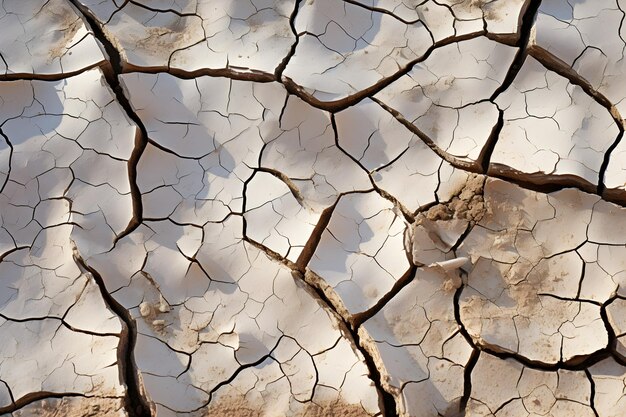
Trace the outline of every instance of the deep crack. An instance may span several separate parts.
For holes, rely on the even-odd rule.
[[[126,411],[130,417],[151,417],[153,416],[149,402],[146,397],[145,390],[140,382],[140,377],[138,373],[134,357],[134,350],[137,338],[137,330],[135,321],[127,309],[122,306],[108,291],[105,283],[101,275],[93,268],[89,266],[81,256],[78,248],[74,247],[74,259],[79,267],[92,275],[100,290],[101,295],[108,308],[115,313],[124,324],[120,339],[118,350],[118,364],[126,389],[126,393],[124,399]]]
[[[620,274],[623,243],[619,214],[626,205],[626,192],[621,185],[619,154],[623,151],[624,121],[618,110],[621,104],[609,90],[616,85],[602,79],[602,83],[593,83],[580,74],[588,74],[575,68],[586,52],[602,54],[608,61],[610,54],[586,32],[591,30],[574,18],[575,5],[571,6],[572,22],[568,23],[567,12],[556,20],[578,31],[585,48],[570,67],[550,43],[542,43],[546,38],[534,37],[534,31],[546,23],[539,20],[541,0],[528,0],[521,5],[521,15],[514,31],[490,33],[494,16],[499,17],[495,2],[471,1],[465,11],[463,2],[454,5],[429,4],[452,16],[453,36],[426,26],[428,15],[421,16],[413,21],[405,17],[427,3],[422,1],[413,11],[399,6],[393,9],[363,4],[356,0],[339,3],[348,20],[346,9],[370,15],[371,25],[362,34],[359,27],[342,27],[341,17],[332,17],[332,9],[327,16],[318,8],[323,0],[293,1],[293,8],[279,13],[270,7],[254,11],[247,18],[244,10],[227,10],[224,18],[229,21],[228,31],[224,32],[238,37],[239,46],[230,45],[231,50],[220,52],[227,65],[205,61],[191,69],[180,68],[173,54],[206,43],[206,54],[218,52],[213,38],[220,39],[219,33],[207,37],[208,27],[202,26],[203,39],[185,47],[175,44],[178,36],[193,36],[193,30],[182,22],[159,28],[160,12],[177,16],[198,16],[204,24],[210,20],[199,11],[178,11],[173,3],[171,8],[161,9],[126,0],[109,18],[109,22],[127,3],[154,14],[148,21],[136,20],[150,30],[146,41],[156,52],[175,46],[166,63],[144,66],[119,47],[129,40],[114,25],[106,27],[99,21],[100,11],[83,5],[80,0],[69,0],[92,35],[86,34],[68,48],[70,39],[52,54],[58,54],[60,74],[58,68],[38,73],[34,64],[32,73],[12,72],[10,59],[1,41],[0,63],[7,69],[0,75],[0,82],[32,79],[33,102],[24,104],[21,116],[10,114],[9,101],[0,96],[0,110],[7,106],[7,118],[1,126],[0,139],[8,145],[1,150],[8,155],[8,174],[0,184],[0,264],[25,269],[39,269],[42,277],[47,273],[56,274],[61,266],[39,266],[36,261],[20,259],[22,250],[36,260],[37,252],[44,253],[39,261],[50,262],[45,243],[36,240],[60,227],[72,228],[77,233],[92,233],[99,240],[102,230],[89,223],[96,217],[104,224],[103,229],[113,231],[112,246],[106,252],[88,256],[84,248],[85,260],[73,240],[73,259],[83,274],[92,275],[104,304],[123,323],[120,334],[74,324],[66,319],[70,310],[58,318],[52,313],[33,314],[30,318],[22,318],[18,313],[0,311],[0,319],[26,326],[28,323],[41,323],[49,319],[60,324],[59,328],[77,333],[74,336],[117,336],[117,363],[107,365],[111,369],[117,365],[120,383],[125,386],[124,397],[68,392],[34,391],[15,399],[14,392],[19,392],[8,378],[0,387],[12,404],[0,408],[0,413],[16,411],[35,402],[70,397],[117,400],[117,408],[121,399],[129,417],[152,416],[162,406],[174,413],[177,408],[169,400],[155,397],[153,404],[142,379],[154,377],[153,372],[139,368],[134,360],[138,336],[137,324],[124,300],[142,285],[125,275],[130,280],[112,294],[107,288],[109,273],[98,262],[130,264],[138,260],[135,254],[117,252],[130,251],[125,243],[143,248],[143,264],[131,271],[146,278],[151,290],[144,291],[139,311],[144,318],[162,314],[157,320],[145,321],[155,332],[154,341],[166,345],[175,354],[183,354],[189,359],[183,372],[177,372],[172,384],[188,384],[185,390],[200,392],[209,396],[192,407],[192,413],[224,400],[213,395],[219,390],[229,395],[242,387],[237,385],[249,372],[257,379],[253,388],[248,387],[250,394],[257,388],[270,398],[269,394],[282,377],[262,387],[265,376],[258,376],[269,371],[260,365],[270,358],[276,362],[290,386],[290,407],[316,405],[315,394],[330,387],[320,383],[317,364],[314,362],[315,380],[306,401],[299,399],[296,386],[298,372],[289,373],[290,366],[300,367],[293,352],[284,352],[278,348],[283,338],[293,340],[311,358],[333,351],[341,342],[351,346],[351,356],[342,357],[340,352],[334,359],[357,358],[360,376],[370,390],[370,398],[375,390],[380,410],[388,417],[410,414],[403,391],[409,383],[424,382],[406,378],[398,389],[392,380],[397,377],[384,362],[378,346],[387,343],[393,349],[420,350],[428,362],[423,372],[437,390],[451,390],[445,393],[454,400],[455,411],[441,411],[436,407],[439,415],[456,412],[457,401],[460,403],[460,415],[472,415],[473,407],[487,406],[473,395],[494,382],[482,380],[477,376],[486,361],[499,361],[501,367],[513,364],[511,370],[529,368],[547,377],[560,377],[562,369],[585,375],[589,382],[584,398],[570,400],[591,409],[595,416],[601,416],[605,393],[603,377],[626,380],[626,373],[617,369],[626,366],[626,360],[622,353],[626,331],[616,317],[622,301]],[[57,162],[65,157],[65,150],[56,149],[55,140],[79,140],[68,134],[67,125],[47,127],[45,123],[37,126],[46,143],[40,145],[40,152],[29,149],[28,145],[35,143],[37,132],[26,139],[3,125],[19,118],[39,120],[43,115],[83,121],[83,114],[65,113],[64,102],[57,113],[44,98],[36,97],[35,90],[42,81],[57,82],[100,68],[115,100],[136,127],[131,156],[116,157],[79,142],[78,146],[84,154],[91,152],[104,159],[108,154],[115,162],[126,161],[132,209],[121,225],[115,226],[102,201],[91,211],[91,207],[76,208],[84,195],[70,189],[75,180],[93,188],[109,186],[121,195],[129,196],[128,188],[124,192],[110,178],[81,178],[81,162]],[[606,109],[618,131],[617,136],[611,123],[611,134],[600,150],[595,148],[595,137],[584,138],[585,144],[561,151],[547,136],[545,148],[543,142],[534,142],[522,124],[526,140],[538,150],[534,155],[543,152],[549,155],[535,168],[524,150],[507,159],[494,150],[499,143],[506,143],[508,128],[521,119],[550,120],[556,124],[559,133],[568,131],[565,123],[556,116],[561,104],[554,104],[554,115],[542,115],[545,93],[559,97],[547,74],[564,77],[570,84],[583,89],[585,100],[602,107],[602,115],[609,119]],[[455,95],[454,88],[447,88],[456,82],[471,82],[476,76],[458,76],[437,67],[437,50],[456,45],[459,54],[464,54],[464,47],[481,38],[510,51],[506,62],[511,62],[498,76],[503,81],[483,98],[466,101],[461,97],[461,105],[447,105],[428,95],[438,89]],[[300,318],[293,312],[302,307],[304,298],[295,300],[282,296],[279,275],[284,272],[290,285],[292,281],[284,267],[290,271],[298,289],[306,293],[309,301],[320,312],[332,317],[333,331],[339,331],[335,345],[313,355],[295,337],[283,332],[274,345],[263,343],[275,326],[281,333],[284,323],[277,319],[275,323],[263,316],[268,302],[281,315],[291,301],[296,306],[286,321]],[[400,293],[415,282],[415,274],[431,267],[445,278],[443,283],[433,280],[416,285],[418,291],[433,285],[433,294],[445,293],[447,309],[442,319],[430,317],[426,304],[412,306],[425,315],[424,336],[418,342],[402,344],[399,340],[403,337],[394,327],[402,318],[383,315],[393,309],[394,302],[402,297]],[[405,46],[395,46],[381,58],[381,63],[370,67],[367,82],[355,88],[364,67],[350,66],[349,58],[358,57],[362,65],[371,65],[366,56],[386,40],[377,36],[377,23],[386,19],[394,24],[417,25],[423,23],[433,44],[429,43],[418,53],[410,48],[409,28],[406,29]],[[156,119],[170,128],[172,145],[148,137],[148,132],[156,132],[150,111],[139,104],[143,92],[156,95],[158,80],[167,79],[167,83],[158,86],[177,90],[169,100],[175,120]],[[232,349],[236,362],[238,354],[246,355],[246,349],[266,349],[263,355],[222,375],[218,373],[221,363],[207,369],[194,366],[205,364],[201,359],[192,366],[193,355],[211,345],[224,350]],[[306,41],[319,42],[322,52],[337,59],[313,76],[333,77],[332,72],[343,65],[355,72],[329,81],[328,92],[314,81],[308,86],[307,69],[296,69],[311,46]],[[491,184],[491,199],[501,199],[487,204],[483,188],[481,219],[455,216],[459,196],[470,182],[467,173],[483,174],[483,185]],[[285,32],[273,35],[290,40],[283,45],[278,59],[272,58],[270,69],[246,68],[246,54],[264,53],[263,42],[267,40],[254,34],[264,33],[273,23],[258,17],[267,11]],[[448,144],[443,124],[428,126],[422,117],[430,113],[409,116],[406,107],[419,107],[424,98],[430,100],[430,105],[456,113],[456,124]],[[67,62],[72,54],[81,50],[77,45],[85,39],[97,39],[108,57],[94,59],[80,68],[64,71],[60,56]],[[405,138],[400,135],[386,139],[382,124],[391,119],[389,132],[398,127],[413,140],[415,134],[424,145],[425,152],[440,164],[431,164],[426,158],[408,162],[410,146],[399,142]],[[490,115],[478,141],[475,137],[463,137],[461,111],[476,105],[474,115]],[[442,388],[430,368],[430,359],[461,367],[458,371],[460,386]],[[527,71],[530,63],[544,67],[535,72],[546,79],[546,87],[517,91],[521,70]],[[156,175],[154,188],[143,196],[138,184],[138,165],[140,160],[153,163]],[[494,415],[527,400],[519,389],[521,374],[516,387],[490,410]],[[188,155],[175,147],[203,134],[215,150],[195,155],[193,149]],[[407,81],[410,87],[400,93],[407,93],[408,102],[387,101],[380,98],[387,87]],[[274,190],[268,187],[270,196],[256,195],[247,200],[252,180],[280,181]],[[20,301],[33,284],[25,281],[37,273],[19,278],[6,292],[15,290],[17,295],[7,295],[10,302]],[[561,338],[554,344],[547,343],[542,352],[520,342],[524,330],[543,341],[553,336]],[[60,196],[46,190],[47,181],[61,181],[61,169],[67,169],[72,179]],[[353,278],[376,276],[375,268],[389,275],[388,288],[381,293],[376,285]],[[577,273],[575,295],[568,291],[569,270],[558,263],[582,262],[582,267]],[[422,177],[428,177],[432,185],[423,195],[428,195],[424,204],[420,198],[413,206],[406,195],[422,187]],[[198,287],[175,297],[165,289],[172,281],[182,287],[200,276]],[[390,332],[389,340],[371,340],[369,324],[383,319],[383,329]],[[406,189],[395,189],[382,182],[394,178],[389,171],[411,176],[415,181],[404,182]],[[341,291],[363,298],[366,308],[353,313]],[[411,75],[422,64],[434,81],[431,90]],[[575,240],[579,217],[589,217],[585,225],[585,241],[568,249],[567,245]],[[147,161],[155,156],[143,152],[150,143],[156,153],[164,151],[171,160],[159,167],[159,161]],[[570,158],[592,173],[586,176],[573,167],[562,171],[556,165]],[[56,302],[42,281],[43,295],[28,295],[28,302]],[[579,107],[588,112],[580,126],[573,126],[583,132],[599,113],[590,108]],[[134,77],[156,80],[151,89],[123,82]],[[524,94],[522,110],[505,103],[508,94]],[[381,144],[369,143],[373,136],[373,132],[364,145],[361,136],[368,128],[381,133]],[[430,330],[444,322],[454,328],[448,334],[429,335]],[[375,122],[362,110],[373,102],[376,110],[384,114]],[[342,198],[372,196],[372,200],[363,199],[343,211]],[[311,22],[305,22],[306,30],[297,34],[296,19],[305,19],[300,13],[314,16]],[[569,97],[569,107],[578,109],[574,94],[563,88],[566,103]],[[338,123],[341,123],[339,113],[353,111],[339,126],[346,135],[340,143]],[[603,362],[613,363],[616,375],[602,374]],[[494,330],[488,327],[499,320],[508,320],[511,326]],[[307,327],[318,323],[294,321],[297,331],[307,331]],[[586,159],[586,149],[598,154],[596,167]],[[460,18],[463,13],[471,14],[476,7],[482,13],[482,18]],[[219,328],[220,314],[230,315],[227,329]],[[196,399],[192,394],[176,400],[185,407]],[[196,332],[190,336],[191,348],[179,340],[184,332]],[[497,107],[497,121],[494,124],[495,114],[478,108],[479,105]],[[517,322],[521,318],[532,322],[539,329],[525,328]],[[486,306],[489,302],[501,310],[492,318]],[[76,378],[86,377],[77,371],[76,364],[66,357],[63,362],[73,366]],[[458,283],[448,273],[462,265]],[[352,388],[343,384],[337,389],[337,404],[342,400],[342,390]],[[87,107],[89,104],[82,97],[64,96]],[[538,310],[530,310],[529,298],[538,298]],[[423,254],[414,254],[412,245],[424,244]],[[418,227],[424,239],[409,242]],[[255,299],[256,291],[271,293],[265,300]],[[53,31],[70,37],[75,33],[69,28]],[[549,311],[556,317],[556,330],[550,330],[554,317],[541,317]],[[427,335],[444,340],[438,345],[437,342],[425,342]],[[382,213],[393,218],[378,223],[375,220]],[[247,218],[258,208],[256,224]],[[188,324],[180,318],[189,312],[193,317]],[[167,207],[170,198],[179,202],[174,209]],[[185,272],[179,271],[177,262],[187,262]],[[599,287],[615,284],[611,294]],[[521,292],[525,285],[534,286],[528,295]],[[578,257],[575,262],[565,256],[575,251]],[[547,305],[565,306],[561,310],[548,310]],[[29,177],[23,174],[27,168],[38,172]],[[381,206],[370,213],[367,209],[382,201]],[[288,254],[301,250],[295,262]],[[358,266],[351,256],[367,260]],[[24,43],[29,52],[35,51],[34,44]],[[434,343],[436,354],[426,353],[432,346],[426,344]],[[215,306],[210,306],[207,294],[215,298]],[[576,346],[575,342],[585,338],[586,346]],[[238,24],[246,30],[236,36]],[[575,345],[568,353],[566,345],[569,341]],[[616,12],[616,9],[603,9],[602,14]],[[28,196],[34,183],[36,196]],[[311,55],[311,61],[328,57]],[[221,81],[227,81],[227,88],[221,91]],[[34,238],[21,236],[33,230]],[[254,197],[256,207],[246,207]],[[599,18],[600,15],[585,17],[585,21]],[[144,203],[151,218],[144,217]],[[424,165],[424,173],[412,165]],[[330,128],[334,134],[334,143],[329,139]],[[47,1],[36,14],[43,14]],[[579,138],[575,133],[570,134],[573,142]],[[383,156],[375,154],[379,144]],[[436,259],[423,261],[428,267],[414,259]],[[187,130],[178,137],[176,129]],[[49,156],[54,161],[51,165],[44,159]],[[406,255],[408,264],[404,270],[405,260],[399,257]],[[158,303],[149,297],[157,293]],[[6,16],[22,16],[9,11]],[[241,45],[252,45],[249,52]],[[201,88],[202,82],[208,81],[205,90]],[[170,335],[163,330],[177,329]],[[312,27],[322,22],[323,29]],[[458,353],[462,360],[451,359]],[[604,279],[600,285],[592,279]],[[501,287],[499,295],[490,295]],[[212,390],[203,387],[215,383]],[[459,193],[459,183],[466,182]],[[121,266],[117,272],[128,273]],[[245,331],[237,327],[250,325]],[[370,416],[380,412],[368,410]],[[67,208],[69,214],[58,214]],[[561,216],[572,216],[564,222]],[[272,156],[262,160],[266,152]],[[623,12],[618,29],[622,28]],[[48,66],[55,56],[48,57]],[[493,69],[492,61],[484,60]],[[551,167],[550,158],[557,158]],[[481,45],[475,51],[484,52]],[[272,192],[283,193],[278,198]],[[456,140],[470,143],[451,143]],[[434,227],[432,222],[443,221]],[[459,348],[459,352],[445,352]],[[518,303],[511,308],[507,303]],[[313,265],[319,261],[319,270]],[[288,97],[298,96],[291,102]],[[216,212],[207,213],[217,206]],[[483,222],[482,216],[491,217]],[[409,83],[414,82],[415,92]],[[358,131],[352,138],[351,131]],[[539,96],[530,97],[536,91]],[[559,245],[557,251],[551,245]],[[56,278],[68,278],[60,274]]]

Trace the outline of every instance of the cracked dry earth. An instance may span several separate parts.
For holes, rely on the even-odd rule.
[[[622,140],[626,107],[626,0],[0,0],[0,416],[205,417],[347,416],[626,417],[626,140]]]

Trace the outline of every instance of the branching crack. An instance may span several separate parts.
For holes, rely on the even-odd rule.
[[[123,381],[126,386],[126,392],[124,400],[129,417],[151,417],[153,414],[139,375],[136,366],[134,356],[134,349],[137,337],[137,330],[135,321],[130,314],[128,310],[121,305],[108,291],[105,283],[101,275],[93,268],[87,264],[80,254],[78,248],[74,245],[73,256],[76,263],[83,271],[91,273],[100,290],[101,295],[108,308],[116,314],[123,323],[123,327],[118,348],[118,364]]]
[[[148,143],[148,136],[146,128],[138,115],[137,115],[125,94],[118,78],[123,71],[121,56],[119,52],[108,38],[96,20],[87,9],[86,9],[76,0],[71,1],[81,13],[86,23],[91,29],[96,37],[104,46],[110,60],[110,70],[105,70],[105,77],[118,102],[122,107],[130,119],[135,123],[138,128],[136,134],[134,148],[128,162],[129,183],[131,191],[133,210],[133,215],[127,227],[120,235],[116,237],[116,242],[131,233],[141,224],[143,216],[143,206],[141,193],[137,184],[137,165]]]
[[[276,80],[281,80],[283,72],[289,63],[291,59],[295,54],[300,38],[296,30],[295,23],[296,18],[299,11],[302,0],[296,0],[294,5],[294,9],[289,19],[289,23],[291,30],[295,37],[295,40],[290,49],[289,52],[277,67],[275,71],[274,76]]]
[[[528,54],[530,39],[533,25],[537,16],[539,8],[541,4],[541,0],[530,0],[522,19],[520,32],[521,34],[516,46],[519,48],[505,77],[502,83],[494,92],[490,98],[490,101],[495,103],[495,100],[505,91],[510,88],[516,78],[524,63]],[[478,161],[482,169],[482,173],[487,173],[489,169],[491,157],[495,148],[497,141],[504,126],[504,111],[498,108],[499,114],[498,121],[481,152]]]
[[[334,288],[329,287],[322,277],[317,276],[309,267],[319,246],[325,231],[328,231],[330,221],[341,198],[351,193],[376,193],[393,204],[393,211],[397,217],[404,220],[404,227],[425,227],[419,222],[428,209],[436,205],[445,206],[447,203],[440,203],[438,191],[446,186],[445,179],[442,179],[444,170],[441,167],[450,168],[450,166],[469,173],[481,174],[488,177],[505,179],[507,182],[517,184],[523,188],[531,189],[545,194],[571,187],[601,196],[606,201],[613,202],[626,207],[626,192],[623,189],[606,189],[605,179],[612,154],[622,142],[625,130],[624,119],[617,109],[617,106],[587,80],[549,51],[533,43],[533,31],[542,0],[526,0],[517,27],[519,35],[492,34],[488,32],[486,16],[483,16],[483,29],[461,35],[452,35],[433,43],[418,57],[413,56],[405,65],[395,63],[396,66],[391,70],[391,75],[372,79],[372,85],[347,96],[326,102],[309,91],[312,91],[297,83],[295,78],[293,80],[284,74],[292,59],[296,60],[294,57],[298,48],[305,44],[301,37],[305,35],[296,33],[296,20],[301,8],[304,7],[302,0],[293,1],[293,10],[289,9],[280,16],[286,19],[290,10],[289,27],[284,34],[290,38],[289,29],[295,38],[284,58],[281,53],[281,60],[272,72],[228,65],[224,69],[202,68],[188,71],[180,68],[171,68],[169,63],[162,66],[142,67],[125,61],[124,53],[115,46],[118,43],[111,37],[104,23],[101,23],[88,7],[84,6],[80,0],[70,0],[85,25],[103,47],[108,58],[103,61],[92,63],[76,71],[62,72],[61,74],[48,74],[49,75],[14,73],[0,75],[0,82],[9,80],[49,80],[59,81],[98,67],[103,71],[107,84],[127,117],[136,125],[134,145],[127,162],[128,181],[132,198],[132,216],[128,224],[124,224],[118,230],[125,229],[114,237],[114,247],[123,238],[128,236],[148,219],[144,218],[144,202],[138,182],[138,164],[150,140],[148,130],[151,126],[148,121],[143,122],[138,111],[130,101],[130,94],[125,89],[122,75],[133,72],[142,74],[158,74],[163,72],[183,80],[195,79],[202,76],[229,78],[231,80],[240,80],[259,83],[278,83],[287,91],[287,99],[290,95],[295,95],[310,106],[330,113],[330,121],[335,134],[335,147],[368,174],[371,183],[371,189],[361,171],[359,174],[362,175],[366,185],[358,188],[358,191],[336,192],[337,197],[333,204],[314,214],[320,214],[309,237],[291,246],[294,240],[281,230],[281,236],[287,239],[291,249],[297,247],[302,249],[296,261],[293,261],[258,241],[256,241],[245,234],[253,226],[247,224],[246,192],[252,177],[261,172],[279,179],[289,190],[300,206],[298,209],[307,209],[306,195],[296,184],[299,180],[293,179],[279,170],[271,167],[251,168],[253,174],[247,181],[244,181],[243,196],[233,197],[243,200],[242,212],[231,211],[225,216],[241,216],[243,236],[237,243],[242,243],[241,240],[266,254],[273,261],[280,263],[291,271],[293,278],[306,288],[306,290],[328,314],[332,315],[338,322],[343,335],[362,356],[379,397],[379,401],[385,417],[398,417],[398,410],[403,408],[396,403],[397,394],[386,390],[385,371],[378,368],[376,352],[369,350],[365,338],[370,336],[358,332],[365,331],[364,323],[378,314],[408,285],[412,282],[419,269],[425,266],[413,259],[412,246],[407,244],[405,239],[405,251],[401,252],[409,258],[406,271],[404,266],[396,275],[403,275],[393,283],[392,287],[365,311],[351,315],[343,306],[342,302],[335,299]],[[613,140],[604,152],[603,159],[598,172],[597,184],[570,173],[556,175],[556,167],[553,173],[531,172],[531,174],[491,160],[506,123],[505,110],[508,116],[510,109],[501,105],[502,98],[511,90],[528,56],[534,58],[546,69],[566,78],[573,85],[580,87],[594,101],[609,112],[620,133],[613,139],[614,130],[610,139]],[[480,101],[494,105],[498,111],[498,118],[486,140],[476,160],[467,160],[443,148],[434,139],[440,133],[434,132],[432,137],[415,123],[410,121],[399,111],[403,107],[394,104],[394,108],[374,96],[396,81],[410,73],[413,68],[427,60],[435,51],[448,45],[453,45],[481,37],[489,39],[518,48],[502,82],[489,98]],[[381,167],[369,170],[364,167],[369,165],[362,163],[345,149],[350,147],[341,148],[335,117],[336,114],[360,103],[362,100],[369,99],[377,104],[417,137],[441,159],[438,161],[440,169],[435,174],[439,180],[434,199],[414,212],[411,212],[401,203],[402,199],[400,195],[393,195],[379,187],[373,176]],[[532,292],[553,301],[591,304],[600,310],[600,317],[608,336],[608,344],[600,346],[590,354],[570,356],[563,360],[563,342],[561,342],[561,359],[557,363],[545,363],[519,354],[520,337],[518,333],[518,348],[503,348],[497,342],[488,342],[477,336],[469,321],[462,322],[462,312],[465,314],[465,305],[462,299],[464,291],[474,289],[468,284],[468,275],[464,269],[461,272],[461,285],[457,288],[453,298],[454,319],[458,325],[458,331],[453,321],[454,337],[460,334],[472,349],[463,372],[463,394],[460,400],[460,415],[472,412],[467,408],[472,399],[472,385],[479,381],[471,379],[478,363],[490,355],[502,360],[512,360],[526,367],[551,373],[560,370],[584,371],[591,387],[589,405],[596,416],[600,415],[595,408],[597,403],[596,381],[588,368],[610,357],[623,366],[624,358],[618,353],[618,337],[608,318],[607,307],[619,297],[612,293],[608,301],[590,301],[581,297],[584,274],[588,273],[586,260],[579,254],[580,260],[583,262],[582,277],[579,281],[577,295],[572,297],[552,294],[549,290]],[[71,330],[82,332],[93,336],[119,336],[117,364],[121,380],[126,389],[123,404],[130,417],[147,417],[156,414],[155,404],[152,403],[143,384],[142,375],[135,362],[135,346],[137,342],[137,324],[129,311],[109,292],[103,277],[89,262],[88,258],[83,258],[78,247],[73,243],[73,259],[83,273],[91,273],[98,287],[105,304],[123,322],[121,334],[101,333],[74,328],[64,321],[64,318],[38,317],[30,319],[11,319],[9,315],[0,314],[1,319],[24,322],[51,318],[59,321]],[[34,402],[50,398],[85,397],[92,398],[85,394],[75,392],[58,393],[49,391],[32,392],[16,400],[8,383],[0,382],[6,385],[6,390],[11,398],[11,405],[0,409],[0,413],[10,413]],[[277,351],[282,338],[276,342],[276,345],[265,355],[249,364],[242,365],[214,388],[209,394],[209,402],[218,389],[230,385],[245,369],[256,367],[267,359],[274,359],[272,355]],[[343,0],[344,10],[347,4],[369,12],[384,15],[406,25],[415,24],[422,19],[408,21],[397,15],[394,10],[389,10],[354,0]],[[13,185],[9,180],[14,155],[14,144],[11,143],[10,138],[0,129],[0,141],[5,141],[8,148],[3,143],[3,152],[8,154],[8,172],[5,178],[0,177],[0,194]],[[196,13],[184,13],[176,11],[174,8],[161,9],[144,5],[134,0],[125,0],[116,13],[130,3],[156,15],[160,13],[172,14],[183,18],[183,16],[195,16],[204,19]],[[454,255],[472,231],[472,229],[479,220],[464,225],[455,237],[452,246],[445,256]],[[9,248],[3,248],[4,253],[0,253],[1,263],[7,256],[23,249],[33,249],[29,243],[24,245],[16,243],[18,239],[12,237],[14,245]],[[197,247],[193,255],[189,255],[182,248],[184,243],[178,249],[187,261],[197,264],[210,281],[209,272],[206,271],[194,255],[201,252]],[[222,186],[226,191],[227,185],[217,184],[231,175],[236,178],[235,169],[226,169],[226,162],[219,162],[221,168],[229,172],[212,184],[202,184],[218,187]],[[189,226],[190,224],[199,228],[213,222],[218,223],[218,221],[207,221],[204,224],[191,221],[196,219],[182,221],[179,223],[173,220],[171,221],[178,226]],[[227,111],[230,111],[229,106],[235,106],[235,95],[232,81],[228,93]],[[384,168],[405,163],[405,160],[400,158],[405,154],[401,153],[387,162]],[[236,117],[247,118],[243,113],[232,113],[233,117],[223,117],[228,120],[226,129],[234,127]],[[181,156],[162,144],[154,143],[155,147],[169,153],[173,158]],[[274,111],[272,107],[263,105],[263,122]],[[353,36],[348,29],[338,27],[349,38],[357,43],[358,36]],[[171,212],[157,219],[150,219],[155,222],[175,217]],[[204,109],[205,102],[200,103],[195,115],[208,111]],[[438,6],[447,9],[452,15],[456,15],[452,6],[442,6],[441,4],[434,2]],[[285,103],[279,116],[279,128],[282,123],[287,101]],[[14,207],[28,207],[28,204],[8,202]],[[499,411],[518,397],[515,397],[500,405]],[[163,124],[187,124],[184,120],[180,122],[162,122]],[[341,66],[346,61],[340,59],[333,68]],[[4,55],[0,54],[0,60],[8,67]],[[62,223],[80,227],[82,226],[69,221]],[[201,127],[203,122],[193,123],[194,128]],[[3,227],[3,213],[0,213],[0,226]],[[359,39],[370,46],[375,43]],[[368,243],[367,238],[362,239],[359,244]],[[202,175],[209,175],[204,165],[201,166],[205,171]],[[322,36],[304,32],[319,39]],[[199,209],[193,215],[201,218]],[[184,191],[175,190],[183,198]],[[153,286],[158,287],[157,280],[152,280]],[[548,119],[550,117],[536,116],[538,119]],[[182,183],[184,173],[177,178]],[[384,58],[393,61],[391,54]],[[252,144],[247,151],[253,154]],[[204,233],[199,246],[204,244]],[[190,361],[184,373],[190,370]],[[193,411],[198,411],[206,406],[208,403]],[[338,55],[342,55],[337,47],[335,51]],[[380,230],[371,231],[372,234],[380,233]],[[33,216],[32,221],[35,223],[39,220]],[[594,181],[597,168],[592,173]],[[401,236],[399,231],[392,236]],[[199,161],[207,156],[195,158]],[[74,202],[67,199],[71,207]],[[469,261],[464,255],[462,261]],[[196,192],[196,200],[201,192]],[[530,114],[527,103],[526,112]],[[332,93],[328,93],[328,97],[333,97]],[[492,122],[486,126],[489,130]],[[49,198],[47,202],[58,198]],[[480,227],[489,227],[481,223]],[[307,7],[314,2],[307,2]],[[266,140],[261,133],[261,140]],[[204,182],[206,177],[197,182]],[[110,398],[93,396],[93,398]],[[390,65],[386,62],[379,65]],[[349,271],[355,274],[356,269]],[[424,5],[424,1],[416,7]],[[72,175],[76,175],[71,167]],[[562,126],[557,123],[560,131]],[[427,28],[432,38],[431,30]],[[361,228],[358,236],[361,238]],[[459,261],[453,258],[451,262]],[[555,150],[553,153],[560,157]],[[345,269],[350,270],[349,264]],[[590,141],[589,148],[593,148]],[[472,263],[477,266],[473,258]],[[147,260],[144,260],[145,268]],[[327,30],[332,26],[329,24]]]

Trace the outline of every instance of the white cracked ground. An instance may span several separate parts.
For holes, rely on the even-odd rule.
[[[2,0],[0,8],[0,416],[202,417],[349,416],[626,417],[626,145],[622,113],[626,112],[626,0]]]

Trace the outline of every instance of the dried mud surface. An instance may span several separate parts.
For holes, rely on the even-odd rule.
[[[279,0],[125,0],[0,0],[0,315],[0,417],[206,417],[342,416],[403,417],[613,417],[626,415],[626,153],[622,113],[626,111],[626,1],[618,0]]]

